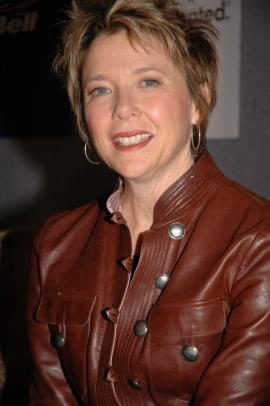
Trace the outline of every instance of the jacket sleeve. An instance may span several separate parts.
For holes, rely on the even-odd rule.
[[[47,324],[40,323],[35,320],[35,313],[40,301],[41,293],[40,278],[39,271],[37,250],[34,248],[28,295],[27,315],[28,325],[28,333],[29,343],[33,366],[33,376],[30,389],[29,398],[29,405],[38,406],[52,405],[55,406],[65,405],[69,406],[78,405],[71,389],[67,382],[60,363],[57,352],[52,346],[50,340],[50,330]],[[35,240],[37,246],[38,237]]]
[[[235,280],[232,284],[231,297],[231,308],[220,351],[209,365],[200,382],[193,400],[192,405],[209,406],[216,405],[223,406],[261,406],[270,404],[270,280],[270,227],[267,227],[256,236],[250,243],[246,254],[238,270]]]

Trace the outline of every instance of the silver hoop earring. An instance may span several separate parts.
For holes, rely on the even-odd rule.
[[[191,138],[191,143],[192,151],[196,153],[199,151],[201,144],[201,130],[199,125],[193,125],[192,133]]]
[[[87,150],[88,148],[89,150],[90,145],[89,140],[87,140],[84,145],[84,153],[87,160],[90,164],[95,165],[99,165],[102,163],[98,161],[93,161],[89,156]]]

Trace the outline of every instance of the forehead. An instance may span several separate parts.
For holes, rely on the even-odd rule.
[[[102,33],[92,42],[84,57],[83,66],[83,73],[90,70],[98,71],[100,69],[108,69],[114,66],[123,69],[133,64],[137,64],[140,65],[145,63],[149,64],[170,65],[172,62],[165,51],[164,47],[160,43],[157,38],[146,34],[141,44],[134,38],[130,38],[125,30],[121,30],[121,31],[111,34]]]

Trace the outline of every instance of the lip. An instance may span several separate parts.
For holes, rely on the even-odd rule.
[[[150,131],[146,130],[133,130],[129,131],[124,131],[118,132],[113,134],[113,140],[120,137],[131,137],[138,134],[138,135],[141,134],[147,133],[152,134]]]
[[[152,133],[146,130],[140,130],[142,129],[139,130],[123,131],[115,133],[114,134],[112,138],[112,141],[115,148],[120,151],[124,152],[128,152],[140,149],[144,147],[150,142],[153,137]],[[127,142],[119,142],[119,138],[123,138],[123,140],[129,138],[141,135],[143,134],[148,134],[151,136],[141,140],[140,142],[132,144],[127,144]]]

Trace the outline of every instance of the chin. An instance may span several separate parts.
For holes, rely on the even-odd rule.
[[[124,178],[127,177],[131,177],[139,175],[143,173],[147,170],[145,163],[145,162],[133,159],[130,156],[130,159],[116,159],[109,161],[105,161],[110,168]]]
[[[123,179],[128,181],[137,180],[142,180],[146,178],[147,176],[148,171],[144,168],[134,168],[134,166],[130,168],[122,168],[118,170],[116,168],[116,171]]]

